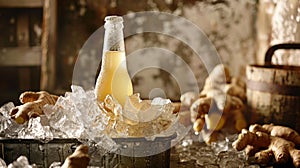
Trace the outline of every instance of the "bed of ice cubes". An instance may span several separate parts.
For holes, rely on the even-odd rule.
[[[32,118],[24,124],[18,124],[10,118],[9,113],[15,106],[11,101],[0,108],[0,138],[25,139],[37,139],[45,143],[54,139],[76,139],[85,144],[93,145],[93,149],[97,148],[101,149],[101,153],[114,152],[118,147],[113,138],[140,137],[145,137],[149,140],[153,140],[156,136],[169,136],[175,133],[182,134],[177,131],[186,131],[178,121],[177,116],[173,114],[173,108],[172,103],[169,99],[158,98],[152,99],[150,106],[147,110],[148,113],[140,113],[138,119],[130,117],[135,114],[134,108],[128,100],[123,110],[121,106],[112,96],[108,95],[104,101],[100,103],[96,100],[94,90],[85,91],[81,86],[71,85],[71,92],[66,92],[64,96],[59,97],[55,105],[45,105],[43,109],[45,114],[36,118]],[[134,94],[135,98],[140,99],[138,94]],[[149,111],[155,115],[149,116]]]
[[[141,112],[139,116],[140,121],[126,116],[134,116],[134,108],[130,105],[124,105],[128,108],[123,109],[119,103],[111,96],[108,95],[104,101],[99,104],[96,100],[94,90],[90,90],[86,91],[79,86],[71,85],[72,92],[68,92],[63,96],[59,97],[55,105],[45,105],[44,110],[45,115],[35,118],[30,119],[26,124],[22,125],[17,124],[15,121],[10,119],[9,112],[14,106],[14,104],[10,102],[1,107],[0,112],[1,112],[0,119],[1,123],[0,128],[0,137],[12,138],[39,139],[46,142],[55,138],[72,138],[93,140],[100,143],[104,137],[104,139],[110,139],[107,137],[150,137],[158,134],[167,129],[176,122],[177,117],[173,113],[173,107],[170,100],[161,98],[156,98],[151,102],[151,106],[148,110],[155,114],[154,118],[147,119],[150,112],[142,114]],[[107,144],[101,145],[107,147]],[[111,143],[110,146],[115,144]]]

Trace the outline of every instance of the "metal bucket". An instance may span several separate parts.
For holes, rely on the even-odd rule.
[[[175,138],[176,134],[171,136],[163,137],[158,137],[153,140],[148,140],[144,138],[114,138],[114,141],[120,146],[115,153],[99,153],[99,156],[94,153],[94,149],[88,149],[93,155],[90,162],[90,166],[95,166],[109,168],[129,167],[150,168],[168,168],[170,164],[170,156],[171,140]],[[46,143],[44,143],[38,140],[30,139],[0,139],[0,156],[7,164],[12,162],[22,155],[27,157],[31,165],[32,164],[36,164],[38,168],[47,168],[54,162],[59,162],[63,163],[67,156],[73,153],[77,146],[81,143],[76,139],[54,139]],[[155,149],[167,149],[151,156],[149,151]],[[145,156],[139,157],[135,157],[135,153],[139,153],[143,152]]]
[[[15,160],[21,155],[26,156],[31,164],[36,164],[38,168],[47,168],[54,162],[64,162],[65,158],[73,153],[73,152],[80,143],[77,139],[54,139],[48,143],[44,143],[38,140],[30,139],[0,139],[0,156],[7,164],[11,163]]]
[[[300,66],[275,65],[271,64],[271,59],[275,51],[279,49],[300,49],[300,44],[288,44],[280,44],[272,46],[269,48],[265,55],[265,65],[249,65],[246,67],[247,85],[247,104],[250,114],[250,123],[258,123],[262,124],[267,123],[271,123],[283,125],[288,126],[297,130],[300,131]]]

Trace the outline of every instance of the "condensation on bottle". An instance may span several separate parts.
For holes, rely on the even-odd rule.
[[[98,101],[104,101],[105,97],[109,94],[113,96],[123,107],[128,96],[133,94],[133,88],[131,79],[128,73],[126,59],[126,55],[124,42],[123,27],[123,18],[119,16],[107,16],[105,19],[105,23],[104,28],[105,28],[103,49],[102,62],[100,72],[97,78],[95,86],[95,91]]]

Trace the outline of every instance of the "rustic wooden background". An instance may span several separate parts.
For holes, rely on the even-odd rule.
[[[204,29],[210,39],[216,46],[220,53],[221,58],[224,63],[230,66],[234,74],[243,75],[243,69],[245,65],[255,61],[254,50],[255,29],[254,18],[255,18],[256,0],[247,0],[243,1],[233,0],[209,0],[205,1],[201,0],[142,0],[138,1],[130,0],[57,0],[57,7],[55,4],[55,15],[49,16],[52,20],[46,25],[51,27],[53,20],[56,22],[55,44],[50,43],[51,49],[55,49],[55,53],[49,57],[55,56],[54,61],[55,68],[51,69],[42,70],[40,65],[26,66],[0,66],[0,74],[2,79],[0,83],[0,104],[10,101],[14,101],[18,105],[18,95],[25,90],[40,90],[41,88],[57,94],[62,94],[70,90],[70,86],[72,82],[73,69],[80,49],[84,43],[93,32],[103,25],[103,20],[106,15],[124,15],[130,12],[135,12],[151,10],[166,12],[185,17]],[[37,4],[42,4],[48,0],[26,0],[34,6],[29,7],[16,7],[10,6],[2,7],[3,3],[22,4],[25,0],[0,0],[0,50],[3,51],[10,47],[19,47],[23,45],[31,47],[39,47],[43,44],[41,30],[46,30],[43,26],[43,19],[45,19],[45,9]],[[191,63],[199,80],[199,86],[201,87],[207,74],[201,62],[198,64],[191,60],[185,60]],[[193,54],[188,50],[178,50],[176,54],[186,55]],[[146,34],[141,38],[145,39],[142,43],[148,43],[147,39],[158,40]],[[161,71],[162,80],[168,80],[171,76]],[[176,91],[176,85],[172,85],[175,89],[176,95],[171,99],[178,100],[179,96]],[[135,37],[128,40],[127,44],[134,44]],[[134,80],[134,84],[138,85],[139,77]],[[28,29],[27,33],[23,34],[19,32],[24,32],[23,29]],[[129,51],[135,48],[131,46],[128,46]],[[181,44],[177,49],[186,47]],[[143,91],[143,86],[139,86],[138,89]],[[0,60],[0,65],[5,62],[5,60]],[[224,23],[217,21],[223,19]],[[209,17],[213,18],[211,23]],[[52,67],[51,63],[46,65]],[[21,40],[26,41],[25,45]],[[23,28],[18,27],[23,24]],[[239,37],[240,33],[244,37]],[[49,75],[45,79],[45,74]],[[24,19],[28,21],[23,23]]]

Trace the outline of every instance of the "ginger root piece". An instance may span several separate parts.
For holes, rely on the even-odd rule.
[[[226,120],[225,116],[219,113],[215,112],[209,114],[205,114],[205,119],[206,127],[208,130],[212,130],[219,131],[224,125]]]
[[[254,132],[264,132],[272,136],[275,136],[283,138],[287,140],[291,141],[297,145],[300,145],[300,135],[294,130],[288,127],[275,125],[273,124],[266,124],[262,125],[256,124],[254,124],[249,127],[249,131]]]
[[[39,116],[43,114],[43,106],[47,104],[49,104],[53,105],[57,102],[58,96],[47,93],[49,92],[44,91],[36,92],[32,92],[28,91],[21,94],[19,99],[22,104],[23,105],[17,106],[10,111],[10,115],[17,123],[22,124],[29,120],[29,118],[35,117]]]
[[[246,121],[242,110],[243,110],[244,106],[243,102],[238,98],[233,96],[227,95],[226,97],[222,96],[218,97],[203,97],[198,99],[192,104],[190,108],[191,114],[191,121],[194,122],[199,118],[204,118],[204,116],[208,114],[211,107],[214,106],[214,108],[219,108],[217,109],[211,109],[212,111],[210,112],[221,112],[222,117],[221,118],[220,116],[221,120],[213,120],[209,121],[209,117],[208,117],[204,120],[208,123],[213,123],[213,126],[217,124],[222,127],[218,127],[217,126],[218,130],[222,128],[224,125],[227,119],[225,118],[233,118],[235,122],[235,127],[237,131],[239,131],[247,126],[247,122]],[[219,109],[223,109],[223,111],[221,110]],[[215,122],[219,122],[219,124],[217,123]]]
[[[172,102],[172,104],[174,108],[173,113],[176,114],[180,112],[182,107],[181,103],[179,102]]]
[[[200,98],[195,101],[191,106],[190,108],[191,114],[191,121],[194,122],[199,118],[204,118],[204,115],[208,113],[212,102],[213,100],[213,99],[209,97],[204,97],[206,98]]]
[[[242,111],[239,109],[235,110],[233,110],[232,113],[233,120],[235,121],[235,126],[234,126],[236,130],[240,132],[243,129],[247,127],[247,123]]]
[[[193,124],[193,128],[195,132],[199,132],[203,129],[205,122],[204,118],[198,118]]]
[[[239,85],[231,84],[226,84],[224,88],[224,92],[229,95],[234,96],[239,98],[243,101],[247,100],[246,99],[246,93],[244,88],[237,86]]]
[[[219,99],[217,98],[219,97],[215,97],[215,98],[218,105],[218,107],[221,111],[223,108],[223,113],[227,115],[229,115],[233,110],[237,110],[242,109],[242,108],[244,105],[242,101],[238,98],[234,96],[226,95],[228,96],[222,98],[225,100]]]
[[[215,67],[210,73],[208,77],[206,78],[204,86],[201,92],[200,93],[200,97],[204,97],[209,96],[207,97],[212,97],[213,95],[210,96],[206,94],[209,94],[214,91],[223,91],[226,83],[230,83],[231,79],[229,68],[223,64],[220,64],[216,66]]]
[[[64,163],[61,167],[62,168],[87,168],[88,164],[89,166],[90,158],[88,154],[88,146],[84,145],[79,145],[71,155],[67,157]]]
[[[181,102],[183,106],[191,106],[192,103],[197,99],[198,99],[199,96],[198,93],[192,92],[187,92],[183,94],[180,98],[180,102]]]
[[[246,84],[245,80],[240,77],[232,77],[231,82],[231,84],[235,85],[245,90],[246,88]]]
[[[289,162],[290,157],[293,163],[296,168],[300,167],[300,150],[296,149],[295,144],[291,141],[288,140],[281,137],[270,135],[267,133],[252,129],[255,125],[251,127],[250,131],[243,129],[239,135],[237,140],[233,142],[232,147],[239,151],[245,149],[248,155],[254,155],[257,163],[266,165],[272,163],[273,161],[277,164],[284,164]],[[277,126],[275,130],[281,128],[286,129],[281,126]]]
[[[206,78],[204,90],[207,88],[213,88],[217,87],[218,89],[219,85],[232,82],[231,81],[231,77],[229,69],[226,65],[222,64],[219,64],[214,67],[214,68],[210,73],[208,78]]]
[[[245,110],[246,90],[246,85],[243,79],[239,77],[235,77],[231,78],[229,68],[223,64],[218,64],[213,70],[206,79],[203,89],[197,97],[197,93],[188,92],[181,96],[181,103],[185,105],[190,106],[191,117],[191,121],[194,123],[193,127],[194,131],[199,132],[201,128],[209,132],[215,131],[217,132],[209,135],[215,135],[222,132],[222,129],[226,127],[227,130],[234,132],[238,132],[247,127],[247,123],[244,114]],[[215,136],[214,138],[203,138],[210,141],[215,139],[215,137],[223,137],[221,136]],[[212,117],[215,116],[210,113],[221,114],[217,117]]]
[[[243,129],[239,135],[237,140],[233,142],[232,147],[233,145],[233,148],[239,151],[243,150],[248,145],[250,145],[257,148],[266,147],[270,144],[270,137],[268,134],[261,132],[254,133],[249,131],[245,129]]]

